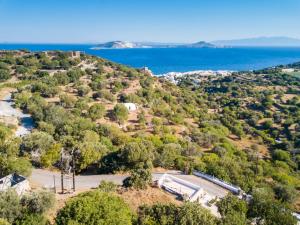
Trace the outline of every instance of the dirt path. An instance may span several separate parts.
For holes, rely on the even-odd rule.
[[[1,89],[0,90],[0,122],[2,122],[7,125],[16,127],[15,128],[15,135],[18,136],[22,136],[30,133],[31,131],[34,127],[34,122],[30,115],[28,114],[24,114],[21,110],[14,107],[14,103],[11,98],[12,93],[16,90],[12,88],[3,88]]]

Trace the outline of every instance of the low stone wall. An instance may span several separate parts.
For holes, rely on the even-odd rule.
[[[242,192],[241,188],[228,183],[212,176],[198,171],[194,171],[193,173],[194,175],[205,179],[222,187],[228,190],[237,195],[238,195]]]

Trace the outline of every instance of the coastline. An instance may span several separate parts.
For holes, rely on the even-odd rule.
[[[171,72],[186,72],[202,70],[211,70],[216,71],[220,70],[237,71],[247,71],[258,70],[279,65],[284,65],[300,61],[300,48],[269,48],[253,48],[255,47],[247,48],[243,47],[235,48],[152,48],[100,48],[97,50],[92,50],[93,44],[88,45],[52,44],[0,44],[0,49],[9,50],[16,50],[25,49],[36,52],[41,51],[49,51],[53,50],[68,51],[79,51],[106,59],[121,64],[136,68],[141,68],[146,67],[150,68],[155,75],[162,75]]]

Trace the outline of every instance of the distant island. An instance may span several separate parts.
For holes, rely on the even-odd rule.
[[[108,42],[99,44],[92,48],[93,49],[117,49],[134,48],[145,48],[146,46],[137,43],[122,41],[110,41],[112,42]]]
[[[171,44],[165,43],[167,44],[161,43],[148,43],[136,42],[116,41],[110,41],[112,42],[101,43],[91,48],[95,50],[100,49],[123,49],[142,48],[219,48],[224,46],[218,45],[216,45],[208,42],[202,41],[196,43],[186,44]]]
[[[300,47],[300,39],[287,37],[257,37],[253,38],[238,39],[228,40],[220,40],[208,42],[204,41],[200,41],[195,43],[186,43],[188,44],[181,43],[177,44],[171,43],[139,42],[115,41],[103,43],[98,44],[91,48],[95,50],[100,49],[120,49],[143,48],[216,48],[239,47],[296,47]]]
[[[220,45],[236,47],[240,46],[257,47],[300,47],[300,39],[293,38],[287,37],[256,37],[254,38],[239,39],[231,40],[223,40],[213,41],[212,43],[215,45]]]

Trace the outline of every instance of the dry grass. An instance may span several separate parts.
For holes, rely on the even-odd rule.
[[[286,91],[287,89],[287,87],[281,86],[255,86],[253,89],[256,91],[262,91],[269,90],[282,91]]]
[[[292,98],[299,96],[295,94],[284,94],[282,97],[283,102],[285,102],[285,103],[289,100],[294,99]]]
[[[244,149],[249,149],[254,145],[256,145],[261,156],[265,157],[269,157],[270,155],[268,148],[265,145],[261,144],[259,140],[255,139],[250,139],[250,137],[247,137],[243,138],[240,140],[232,135],[229,136],[229,137],[235,146],[241,149],[246,150]]]
[[[130,86],[122,91],[123,93],[128,95],[129,94],[135,94],[140,88],[141,90],[141,84],[140,86],[139,80],[135,80],[131,81],[127,81],[130,83]]]
[[[131,209],[135,211],[137,210],[139,206],[146,204],[147,205],[152,205],[158,203],[166,204],[171,203],[178,205],[183,203],[182,202],[175,199],[175,196],[172,195],[167,193],[160,189],[155,187],[149,187],[145,190],[121,189],[118,191],[118,195],[129,205]]]

